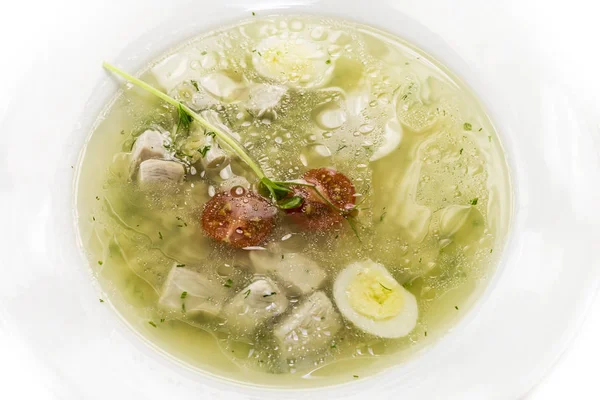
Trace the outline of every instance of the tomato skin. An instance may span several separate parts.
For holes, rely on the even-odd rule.
[[[300,196],[304,200],[298,208],[286,210],[289,216],[294,222],[308,230],[323,231],[328,229],[342,222],[344,218],[343,212],[335,209],[322,198],[313,188],[304,186],[292,186],[295,196]],[[315,185],[317,190],[339,209],[344,210],[352,210],[355,204],[355,189],[353,184],[345,175],[330,168],[311,169],[303,175],[303,179],[308,183]]]
[[[227,243],[234,247],[239,248],[258,245],[264,241],[273,230],[277,209],[268,200],[253,192],[239,189],[241,187],[237,187],[228,192],[221,192],[212,197],[204,206],[201,219],[203,229],[206,235],[215,240]]]

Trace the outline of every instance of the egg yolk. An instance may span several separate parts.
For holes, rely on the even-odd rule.
[[[400,285],[392,278],[380,272],[369,269],[364,269],[358,273],[349,285],[346,292],[350,304],[354,310],[363,315],[376,320],[380,320],[393,317],[400,313],[404,304],[404,298],[400,290]]]

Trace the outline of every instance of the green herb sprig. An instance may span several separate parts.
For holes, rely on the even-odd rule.
[[[282,209],[290,209],[299,207],[303,200],[298,196],[288,197],[292,192],[292,185],[311,187],[320,198],[333,209],[341,213],[350,224],[354,232],[358,235],[355,225],[351,220],[351,212],[355,210],[357,206],[347,209],[341,209],[334,204],[313,184],[295,181],[279,182],[269,179],[254,159],[237,140],[202,117],[183,103],[113,65],[104,61],[103,67],[128,81],[134,85],[147,91],[171,105],[177,108],[178,122],[177,129],[189,129],[194,120],[206,129],[206,134],[217,138],[228,146],[247,164],[257,177],[260,183],[259,188],[272,199],[276,206]],[[210,147],[206,146],[198,151],[204,156]]]

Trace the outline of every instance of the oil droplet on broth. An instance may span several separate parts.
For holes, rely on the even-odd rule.
[[[306,167],[313,168],[318,168],[328,166],[330,165],[332,153],[328,147],[322,144],[310,144],[304,147],[301,152],[300,156],[300,160],[302,164]]]
[[[339,105],[333,102],[327,102],[316,107],[315,111],[313,112],[314,118],[318,126],[326,130],[332,130],[336,129],[340,127],[345,123],[347,118],[346,113]]]

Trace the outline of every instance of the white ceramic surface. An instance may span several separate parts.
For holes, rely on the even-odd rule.
[[[204,1],[123,0],[114,5],[94,0],[50,35],[28,78],[20,84],[0,126],[4,138],[0,153],[0,181],[3,228],[0,291],[0,313],[3,335],[22,337],[40,366],[41,382],[59,399],[149,398],[298,398],[300,394],[238,386],[187,370],[152,350],[129,330],[106,304],[98,303],[99,295],[77,248],[73,219],[73,169],[94,117],[115,86],[100,67],[102,59],[115,61],[133,71],[177,41],[227,21],[273,11],[327,14],[353,19],[393,32],[425,49],[461,76],[478,94],[489,109],[507,148],[516,194],[513,235],[492,289],[463,322],[421,357],[375,377],[339,387],[311,390],[313,398],[364,398],[366,393],[408,399],[513,399],[525,394],[554,362],[579,323],[600,279],[599,227],[600,180],[597,94],[589,89],[600,88],[596,76],[565,75],[564,63],[557,63],[548,40],[559,38],[530,28],[536,1],[487,4],[477,1],[371,1],[355,5],[343,0],[255,2],[226,6]]]

